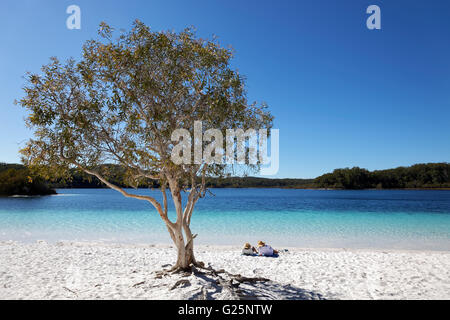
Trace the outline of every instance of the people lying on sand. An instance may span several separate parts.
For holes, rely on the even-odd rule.
[[[254,255],[252,254],[257,253],[257,250],[253,247],[249,244],[251,243],[245,243],[243,248],[242,250],[242,254],[245,255]]]
[[[267,245],[262,241],[258,241],[258,248],[257,250],[259,255],[268,256],[278,255],[278,251],[274,249],[269,245]]]

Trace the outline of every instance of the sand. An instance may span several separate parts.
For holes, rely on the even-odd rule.
[[[196,258],[217,269],[222,268],[231,273],[249,277],[264,277],[271,281],[253,283],[233,281],[234,287],[226,285],[231,278],[225,274],[218,276],[211,274],[179,274],[161,275],[156,273],[175,261],[175,249],[167,245],[138,245],[87,243],[48,243],[41,241],[37,243],[0,242],[0,299],[234,299],[238,298],[245,299],[450,299],[450,252],[400,251],[290,248],[277,258],[241,256],[238,247],[224,247],[196,246]]]

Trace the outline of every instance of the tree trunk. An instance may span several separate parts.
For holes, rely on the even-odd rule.
[[[195,205],[193,189],[192,189],[185,209],[183,213],[180,189],[176,180],[169,176],[167,178],[170,188],[177,216],[177,221],[173,226],[167,225],[171,237],[177,248],[177,261],[175,265],[172,269],[175,270],[189,270],[192,265],[198,265],[195,259],[193,249],[193,241],[196,235],[192,235],[190,228],[190,216],[192,213],[194,203]],[[183,236],[183,230],[185,236]]]
[[[175,266],[171,269],[176,270],[190,270],[191,265],[197,265],[194,254],[193,249],[194,248],[193,241],[194,237],[191,232],[189,226],[185,225],[184,224],[183,228],[186,234],[186,242],[183,236],[182,228],[177,228],[174,230],[172,230],[174,235],[173,239],[177,250],[177,260]]]

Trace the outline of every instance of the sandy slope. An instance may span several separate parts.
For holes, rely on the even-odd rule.
[[[168,246],[63,243],[51,244],[44,243],[26,244],[11,242],[0,242],[0,299],[183,299],[212,298],[216,299],[237,298],[228,289],[217,284],[217,277],[207,274],[188,275],[184,274],[157,277],[157,272],[175,261],[175,250]],[[240,248],[197,246],[197,258],[212,265],[216,269],[223,268],[232,273],[250,277],[264,277],[272,280],[268,282],[243,283],[239,285],[240,297],[268,299],[450,299],[450,252],[442,252],[351,250],[290,249],[281,253],[279,258],[251,257],[240,256]],[[187,280],[180,283],[177,288],[170,290],[178,280]]]

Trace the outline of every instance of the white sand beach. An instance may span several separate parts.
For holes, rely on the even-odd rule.
[[[289,248],[287,252],[281,252],[279,258],[253,257],[241,256],[239,247],[224,247],[196,246],[196,258],[217,270],[224,269],[231,274],[240,274],[245,277],[263,277],[271,281],[246,282],[232,281],[230,286],[230,278],[226,273],[214,274],[207,272],[192,274],[176,274],[162,275],[157,272],[168,267],[175,261],[175,249],[167,245],[139,245],[84,243],[63,243],[49,244],[43,241],[36,243],[0,242],[0,299],[238,299],[450,299],[450,252],[325,249],[311,249]]]

